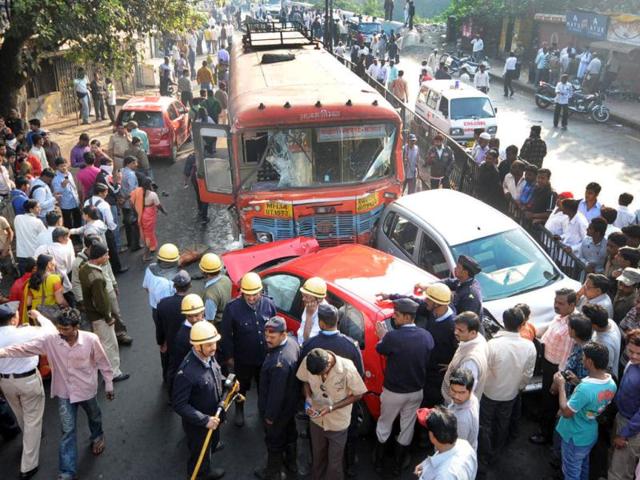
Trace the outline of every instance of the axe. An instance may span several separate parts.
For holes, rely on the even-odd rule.
[[[221,400],[219,403],[214,417],[219,418],[221,413],[227,411],[233,402],[245,402],[245,397],[239,391],[240,385],[236,378],[235,374],[228,375],[223,384],[223,395]],[[206,436],[197,462],[191,477],[191,480],[195,480],[198,474],[206,452],[208,448],[213,431],[213,429],[209,429]]]

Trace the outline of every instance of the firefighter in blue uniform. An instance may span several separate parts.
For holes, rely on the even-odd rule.
[[[262,294],[263,289],[261,280],[258,274],[254,272],[249,272],[242,277],[240,284],[241,296],[226,304],[222,320],[222,341],[221,345],[222,357],[235,374],[240,384],[240,393],[245,396],[250,387],[253,379],[259,385],[260,372],[267,350],[264,333],[265,324],[272,317],[276,315],[276,306],[270,298]],[[244,426],[244,403],[236,401],[234,424],[239,427]]]
[[[332,305],[325,303],[318,305],[318,320],[320,328],[318,335],[308,339],[303,346],[300,357],[302,360],[312,349],[319,348],[330,351],[336,355],[351,360],[362,378],[364,379],[364,371],[362,355],[359,347],[354,339],[338,331],[339,315],[338,309]],[[358,415],[359,409],[353,407],[352,412],[351,423],[349,427],[347,441],[345,447],[345,474],[351,478],[357,476],[356,461],[356,454],[358,435]],[[344,327],[341,322],[340,329]]]
[[[190,338],[192,348],[182,362],[174,380],[172,396],[173,409],[182,417],[182,423],[185,433],[190,454],[187,466],[188,478],[192,475],[209,428],[214,430],[208,451],[204,458],[197,478],[205,480],[214,480],[220,478],[224,475],[224,470],[219,468],[211,468],[210,455],[215,449],[219,441],[219,427],[221,420],[214,415],[222,398],[222,388],[223,377],[219,366],[215,360],[215,354],[220,336],[216,328],[210,323],[206,321],[199,321],[191,327]]]
[[[296,408],[301,394],[301,385],[296,376],[300,352],[296,339],[287,335],[286,321],[281,317],[276,316],[269,319],[265,325],[265,338],[268,349],[261,371],[259,385],[258,408],[265,430],[265,440],[267,448],[267,462],[266,467],[255,470],[256,476],[263,480],[280,480],[284,461],[290,473],[295,475],[297,471],[296,458],[296,447],[297,435],[295,419]]]
[[[461,313],[465,311],[471,311],[482,317],[482,295],[479,282],[474,277],[481,272],[481,268],[477,261],[466,255],[459,255],[454,272],[455,278],[450,278],[443,281],[453,292],[453,296],[452,305],[457,313]]]

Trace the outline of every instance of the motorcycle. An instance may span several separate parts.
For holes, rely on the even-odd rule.
[[[440,61],[445,63],[451,75],[458,74],[459,77],[466,73],[471,79],[478,70],[480,63],[484,64],[487,71],[491,68],[486,59],[479,63],[475,61],[471,56],[456,56],[446,53],[441,56]]]
[[[584,94],[581,89],[574,86],[574,92],[569,101],[569,113],[578,113],[588,115],[597,123],[606,123],[610,117],[610,109],[603,104],[605,97],[601,92],[597,92],[589,94]],[[546,82],[540,82],[535,95],[535,102],[538,107],[544,109],[555,103],[555,86]]]

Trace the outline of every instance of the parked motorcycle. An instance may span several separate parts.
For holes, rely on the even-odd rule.
[[[474,61],[471,56],[457,56],[446,53],[440,57],[440,62],[444,62],[452,76],[456,74],[460,77],[462,75],[466,73],[472,79],[479,67],[480,63]],[[490,70],[490,66],[486,60],[481,62],[486,66],[486,70]]]
[[[605,123],[609,120],[610,114],[610,110],[603,104],[604,100],[604,95],[600,92],[585,94],[580,90],[575,90],[569,101],[569,113],[578,113],[588,115],[597,123]],[[555,86],[546,82],[540,82],[535,95],[535,102],[538,107],[544,109],[555,103]]]

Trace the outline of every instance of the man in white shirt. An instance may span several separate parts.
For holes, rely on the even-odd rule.
[[[489,92],[489,75],[486,71],[486,67],[484,64],[480,64],[479,67],[474,76],[474,87],[479,90],[486,94]]]
[[[435,453],[416,466],[414,473],[421,480],[440,480],[444,479],[467,480],[475,480],[477,471],[477,460],[476,453],[466,440],[458,439],[456,417],[449,411],[441,407],[436,407],[430,411],[426,421],[430,442],[435,448]]]
[[[39,134],[34,134],[32,137],[33,144],[31,149],[29,153],[37,158],[40,162],[41,168],[43,170],[49,167],[48,161],[46,156],[46,152],[44,146],[44,137]]]
[[[310,277],[300,289],[304,306],[301,323],[299,327],[297,336],[299,345],[303,345],[308,339],[318,335],[320,328],[318,318],[318,306],[325,301],[327,290],[326,282],[322,279],[318,277]]]
[[[388,73],[388,69],[386,65],[385,64],[385,60],[381,58],[380,62],[380,66],[377,71],[376,80],[383,85],[386,85]]]
[[[72,291],[72,284],[68,276],[72,273],[73,264],[75,257],[75,251],[69,236],[71,232],[66,228],[61,226],[55,228],[52,233],[52,243],[39,246],[34,253],[35,258],[42,254],[46,254],[52,256],[55,260],[57,272],[61,275],[63,282],[63,288],[65,294]]]
[[[506,174],[503,183],[503,190],[505,194],[510,196],[516,202],[519,198],[525,184],[524,173],[525,163],[519,160],[514,160],[511,165],[509,173]]]
[[[432,74],[437,70],[439,65],[438,54],[438,49],[434,49],[430,54],[427,59],[427,61],[426,65],[429,70],[430,68],[430,73]]]
[[[22,441],[22,459],[20,465],[20,478],[30,478],[38,469],[40,453],[40,439],[42,435],[42,417],[45,403],[44,390],[38,367],[38,355],[21,358],[6,358],[0,359],[0,387],[23,432]],[[17,302],[11,302],[0,305],[0,348],[23,344],[44,335],[58,332],[52,322],[35,311],[28,312],[32,321],[37,321],[41,326],[27,326],[17,327],[20,321],[16,312]]]
[[[555,101],[554,120],[554,127],[557,127],[562,113],[562,129],[566,130],[568,122],[568,104],[570,99],[573,95],[573,86],[568,81],[568,74],[562,74],[560,82],[557,83],[555,90],[556,95],[554,101]]]
[[[480,434],[478,455],[481,468],[487,469],[495,460],[495,453],[505,446],[507,440],[512,409],[519,393],[523,390],[533,375],[536,359],[536,350],[533,342],[520,336],[519,332],[525,321],[524,315],[519,308],[511,308],[503,311],[503,323],[505,330],[499,331],[487,344],[487,358],[488,372],[483,395],[481,399],[480,418]]]
[[[45,404],[45,394],[41,377],[37,368],[39,359],[37,355],[21,358],[6,358],[0,359],[0,387],[16,418],[20,427],[23,431],[23,445],[20,472],[20,478],[29,478],[37,472],[39,464],[39,453],[42,430],[42,421]],[[37,321],[41,326],[23,326],[18,328],[19,320],[16,310],[18,301],[0,305],[0,348],[23,344],[44,335],[57,332],[56,327],[47,319],[34,311],[29,312],[29,316],[33,321]]]
[[[563,192],[558,195],[556,202],[556,207],[550,215],[545,223],[544,227],[556,236],[561,237],[565,234],[569,220],[569,217],[564,212],[562,208],[562,204],[564,200],[573,198],[573,194],[570,192]]]
[[[608,371],[616,378],[618,378],[618,373],[622,341],[620,328],[613,320],[609,318],[606,309],[600,305],[588,304],[582,307],[581,311],[591,322],[593,330],[593,341],[605,346],[609,352],[608,367]]]
[[[608,277],[602,274],[595,273],[588,274],[582,288],[577,292],[578,300],[575,308],[579,311],[587,304],[593,304],[600,305],[606,309],[609,318],[613,318],[613,305],[610,298],[607,293],[608,293],[610,286]]]
[[[504,97],[512,97],[514,93],[512,82],[516,76],[517,62],[517,58],[514,53],[515,52],[510,52],[508,57],[505,62],[503,73],[504,93]]]
[[[47,213],[54,210],[57,202],[56,195],[53,194],[50,186],[55,175],[54,170],[47,168],[42,172],[40,177],[32,181],[30,191],[30,197],[39,202],[40,208],[39,218],[44,221]]]
[[[632,194],[626,192],[621,194],[620,195],[618,200],[617,215],[616,219],[613,225],[621,229],[627,226],[636,222],[636,214],[628,207],[633,201],[634,198]]]
[[[474,39],[471,40],[472,48],[473,52],[472,55],[475,61],[479,63],[484,59],[484,43],[482,38],[481,38],[479,33],[477,33]]]
[[[564,233],[560,239],[563,244],[575,253],[581,244],[586,235],[586,231],[588,226],[588,222],[584,215],[578,211],[578,200],[572,199],[567,199],[562,202],[562,210],[569,219]]]
[[[374,79],[378,79],[377,78],[379,67],[377,58],[373,58],[373,63],[369,66],[367,70],[367,74]]]
[[[25,202],[24,208],[26,213],[15,216],[14,225],[16,241],[16,254],[20,275],[24,275],[24,264],[27,258],[33,257],[36,249],[39,245],[37,242],[37,237],[41,232],[46,231],[46,227],[38,217],[40,210],[40,206],[36,200],[30,199]]]
[[[109,191],[109,187],[102,183],[96,183],[94,187],[94,195],[85,201],[84,206],[92,206],[96,208],[102,218],[101,219],[106,225],[108,229],[105,235],[109,252],[109,258],[114,274],[125,273],[129,268],[121,265],[119,255],[118,249],[116,245],[115,232],[117,228],[110,206],[105,199]]]

